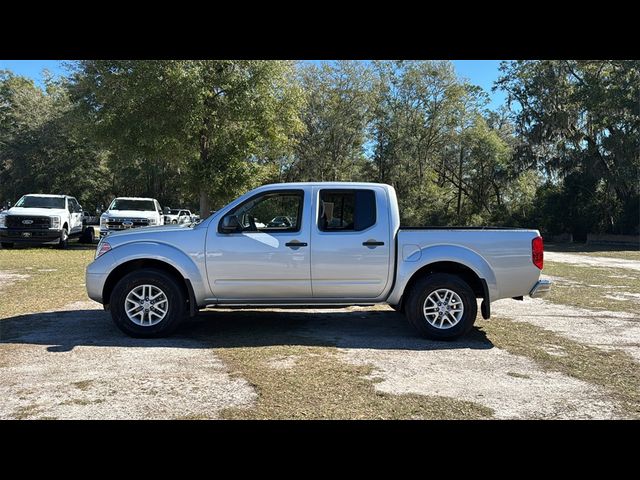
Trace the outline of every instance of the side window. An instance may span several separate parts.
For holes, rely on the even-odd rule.
[[[322,231],[361,231],[370,227],[376,223],[376,211],[375,192],[371,190],[320,190],[320,203],[318,224],[318,228]]]
[[[303,191],[287,191],[285,192],[269,192],[252,199],[236,208],[232,213],[236,215],[243,231],[296,232],[300,230],[303,199]]]
[[[74,213],[75,210],[74,205],[72,200],[73,199],[67,198],[67,208],[69,212],[70,213]]]

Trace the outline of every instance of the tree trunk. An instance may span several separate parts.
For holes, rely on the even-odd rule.
[[[458,185],[457,204],[457,219],[459,224],[461,224],[461,211],[462,189],[462,177],[463,163],[464,151],[461,147],[460,151],[459,160],[458,179],[459,187]]]
[[[205,190],[201,188],[200,193],[200,219],[206,219],[210,214],[210,204],[209,197]]]

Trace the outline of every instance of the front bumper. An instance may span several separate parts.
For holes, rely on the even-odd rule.
[[[547,295],[550,291],[551,287],[553,283],[550,279],[540,279],[534,286],[530,291],[529,296],[533,298],[539,298]]]
[[[20,243],[43,244],[51,244],[59,242],[62,232],[61,230],[47,229],[33,229],[11,228],[0,229],[0,241],[8,243]]]

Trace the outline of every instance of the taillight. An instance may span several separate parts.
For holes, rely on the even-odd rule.
[[[541,270],[543,269],[543,261],[544,253],[543,241],[542,237],[538,236],[532,240],[532,260],[534,265]]]

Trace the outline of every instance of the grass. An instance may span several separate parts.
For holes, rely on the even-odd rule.
[[[267,346],[246,348],[220,349],[215,352],[235,373],[248,381],[258,393],[258,399],[254,408],[233,408],[224,410],[220,416],[229,419],[478,419],[492,417],[492,410],[478,404],[446,397],[415,395],[393,395],[375,391],[375,382],[368,378],[372,373],[371,366],[355,366],[341,361],[338,352],[330,347],[286,346]],[[288,355],[296,356],[298,360],[290,369],[280,369],[270,366],[272,361]]]
[[[479,320],[477,323],[486,333],[495,346],[516,355],[524,356],[536,362],[541,368],[551,371],[556,371],[601,387],[611,395],[621,406],[624,415],[636,419],[640,419],[640,366],[625,352],[618,350],[605,350],[581,344],[534,325],[496,318],[487,321]],[[549,345],[562,349],[563,355],[552,354],[547,350]]]
[[[608,257],[632,260],[640,260],[640,246],[633,247],[629,246],[588,245],[577,243],[571,244],[545,244],[545,250],[553,252],[558,252],[575,253],[581,255]]]
[[[84,274],[85,268],[93,259],[95,249],[91,247],[79,247],[75,245],[67,250],[58,250],[49,247],[35,248],[19,248],[8,250],[0,249],[0,274],[8,272],[16,274],[29,275],[27,280],[19,280],[4,286],[0,291],[0,319],[28,313],[59,309],[72,302],[80,300],[89,300],[86,295]]]
[[[550,292],[545,299],[555,303],[593,309],[605,309],[613,311],[621,311],[640,314],[640,297],[626,296],[622,293],[640,295],[640,272],[635,270],[618,268],[605,268],[589,266],[582,266],[553,262],[545,262],[544,274],[559,277],[555,282]],[[618,296],[620,301],[606,296]]]

